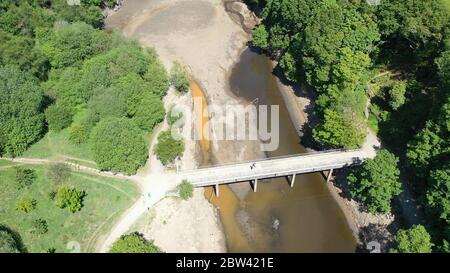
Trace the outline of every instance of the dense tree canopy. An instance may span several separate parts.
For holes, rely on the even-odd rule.
[[[385,213],[390,211],[392,199],[401,192],[401,185],[399,181],[399,170],[397,169],[398,159],[392,154],[386,150],[382,150],[377,153],[376,158],[367,160],[362,167],[347,177],[348,182],[350,186],[352,195],[364,202],[367,206],[370,212],[375,213]]]
[[[183,155],[185,149],[183,140],[178,138],[182,136],[173,137],[172,130],[169,129],[160,133],[158,137],[158,143],[155,148],[155,153],[160,161],[165,165],[169,164],[174,163],[176,158]]]
[[[407,158],[407,162],[401,162],[409,170],[407,176],[433,220],[438,215],[445,215],[445,202],[440,201],[447,197],[445,165],[449,160],[449,103],[450,77],[449,2],[441,0],[383,0],[375,5],[369,1],[327,0],[252,0],[253,7],[261,8],[262,24],[254,28],[252,44],[277,59],[287,79],[296,82],[306,82],[317,94],[315,105],[315,115],[320,120],[313,130],[314,139],[325,146],[340,147],[354,147],[363,144],[367,119],[371,128],[378,133],[386,147],[398,154],[400,158]],[[443,232],[450,229],[448,223],[443,220],[433,227],[438,232],[431,232],[438,242],[446,235],[447,241],[439,248],[444,251],[449,248],[450,232]],[[366,103],[368,95],[371,103]]]
[[[139,128],[134,125],[128,120],[124,118],[106,118],[108,119],[101,120],[93,130],[90,141],[95,160],[100,168],[104,170],[110,170],[116,172],[123,172],[128,174],[132,174],[136,172],[138,168],[144,164],[148,155],[148,149],[146,141],[145,141]]]
[[[316,112],[321,118],[319,126],[315,130],[314,138],[319,142],[326,145],[346,147],[355,147],[360,145],[364,142],[365,128],[363,116],[366,99],[365,91],[367,79],[368,69],[371,63],[369,55],[376,50],[376,43],[381,39],[376,23],[370,15],[360,11],[350,5],[346,6],[340,5],[333,1],[316,0],[312,1],[298,0],[268,0],[262,13],[263,25],[258,26],[253,32],[253,44],[281,56],[280,63],[286,77],[292,81],[297,81],[303,78],[320,93]],[[345,122],[346,118],[342,118],[336,123],[337,116],[333,112],[340,113],[349,111],[360,118],[360,123]],[[342,131],[349,131],[353,137],[352,141],[344,137],[333,137],[342,135]]]
[[[37,80],[28,73],[20,71],[18,67],[8,65],[0,67],[0,127],[0,155],[9,156],[17,156],[24,152],[29,146],[40,138],[44,129],[43,100],[43,93],[41,89],[37,84]]]
[[[406,230],[400,230],[397,232],[395,240],[397,244],[396,248],[393,249],[393,252],[406,253],[431,253],[433,244],[431,242],[431,238],[429,234],[426,230],[424,226],[420,225],[416,225]]]

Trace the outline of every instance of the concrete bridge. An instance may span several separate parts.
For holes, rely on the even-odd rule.
[[[324,171],[328,171],[327,182],[328,182],[334,169],[342,168],[361,164],[365,159],[373,157],[376,154],[368,153],[363,150],[345,151],[347,150],[332,150],[330,151],[317,152],[279,157],[228,164],[217,166],[205,167],[197,169],[179,171],[178,173],[181,179],[186,179],[196,187],[215,186],[217,195],[219,195],[219,185],[239,182],[250,181],[253,183],[253,191],[257,191],[258,180],[286,176],[291,176],[290,183],[291,187],[294,186],[296,174],[300,174]]]

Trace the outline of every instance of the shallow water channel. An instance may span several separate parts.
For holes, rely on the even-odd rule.
[[[319,173],[297,175],[295,186],[291,188],[286,178],[263,180],[258,183],[258,189],[256,193],[250,190],[241,199],[234,193],[243,189],[238,187],[220,186],[220,197],[215,196],[211,187],[205,191],[205,195],[219,210],[227,240],[227,247],[230,252],[352,252],[356,249],[356,242],[341,210],[326,186],[323,176]],[[278,149],[272,152],[267,152],[268,157],[305,153],[305,148],[301,146],[299,137],[291,121],[275,78],[270,61],[264,56],[256,54],[247,49],[243,52],[239,61],[232,70],[229,79],[229,86],[234,95],[252,103],[256,98],[260,105],[280,105],[280,143]]]

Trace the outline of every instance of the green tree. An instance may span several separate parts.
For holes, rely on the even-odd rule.
[[[181,139],[177,139],[172,136],[172,132],[169,128],[169,130],[161,132],[158,138],[158,143],[155,148],[155,153],[157,157],[162,163],[163,165],[167,165],[173,163],[176,158],[182,156],[185,148],[184,145],[184,141]]]
[[[433,62],[436,57],[440,53],[442,44],[445,37],[445,28],[448,28],[448,11],[443,5],[444,1],[438,0],[429,0],[425,1],[409,0],[401,1],[389,0],[385,0],[378,6],[376,16],[380,30],[385,41],[384,49],[388,52],[392,50],[395,55],[399,55],[413,67],[422,67],[433,70]]]
[[[172,67],[170,74],[172,83],[179,92],[187,92],[189,89],[190,82],[188,73],[187,72],[186,68],[179,63],[175,62]]]
[[[187,200],[191,198],[193,195],[194,186],[186,180],[183,180],[182,183],[177,186],[178,191],[180,198],[184,199],[182,200]]]
[[[18,167],[16,167],[15,170],[15,179],[18,186],[18,189],[22,189],[22,188],[31,186],[36,180],[37,176],[35,170],[31,169],[26,169]]]
[[[23,71],[27,71],[41,80],[45,80],[50,66],[48,59],[44,54],[35,48],[35,44],[32,38],[24,36],[16,36],[0,30],[0,65],[16,65]]]
[[[32,221],[31,233],[35,234],[40,235],[46,234],[48,231],[48,225],[46,220],[39,218]]]
[[[415,225],[409,229],[405,230],[399,230],[396,235],[395,242],[396,240],[397,246],[393,250],[393,252],[406,253],[431,253],[433,245],[431,242],[431,238],[424,226],[420,225]]]
[[[49,129],[53,131],[58,132],[66,128],[71,125],[73,118],[72,110],[64,106],[56,104],[54,104],[50,106],[45,110],[45,115],[48,125]]]
[[[81,21],[98,28],[102,27],[104,18],[101,7],[97,5],[94,1],[89,1],[92,3],[87,3],[88,1],[83,0],[84,4],[80,5],[68,5],[68,0],[52,0],[52,9],[56,15],[57,19],[62,20],[68,22],[79,22]]]
[[[369,159],[365,161],[362,167],[348,175],[347,180],[351,190],[352,195],[362,201],[367,207],[370,212],[375,213],[386,213],[390,211],[391,207],[391,202],[394,197],[401,193],[401,184],[399,181],[399,176],[400,172],[397,167],[398,162],[398,158],[386,150],[379,151],[374,159]]]
[[[252,39],[253,45],[262,49],[267,49],[269,45],[269,44],[268,40],[269,36],[266,30],[264,25],[258,25],[252,32]]]
[[[406,86],[405,82],[398,82],[392,86],[393,87],[389,89],[390,102],[389,103],[393,110],[396,110],[405,103],[405,100]]]
[[[121,236],[119,240],[114,243],[110,250],[111,253],[158,253],[162,251],[158,247],[154,245],[153,241],[146,240],[142,234],[136,232]]]
[[[134,174],[140,166],[144,165],[148,155],[148,148],[140,130],[127,119],[108,118],[99,122],[92,132],[90,139],[90,143],[94,156],[94,158],[99,167],[104,170],[110,170],[116,172],[124,172],[128,174]]]
[[[101,31],[95,29],[89,25],[83,22],[78,22],[76,23],[70,24],[57,28],[52,29],[46,28],[41,28],[36,31],[36,42],[37,46],[49,59],[52,67],[60,69],[75,65],[79,66],[85,60],[97,55],[110,49],[111,45],[110,35]]]
[[[0,230],[0,253],[20,253],[19,248],[12,234],[11,234],[5,230]]]
[[[442,169],[439,169],[431,171],[429,179],[429,185],[426,196],[427,204],[427,208],[431,214],[436,216],[443,220],[446,224],[450,225],[450,166],[447,166]]]
[[[151,94],[145,94],[136,110],[136,111],[133,117],[133,121],[143,130],[147,131],[151,131],[157,124],[164,120],[165,114],[165,109],[163,103],[160,98],[155,95],[150,93]]]
[[[35,78],[13,66],[4,66],[0,68],[0,128],[0,155],[13,157],[21,155],[31,144],[35,142],[41,137],[44,127],[44,116],[42,112],[43,96],[42,91],[38,86]]]
[[[18,35],[26,35],[31,37],[34,35],[36,28],[41,27],[51,27],[55,19],[51,11],[50,10],[35,6],[29,3],[29,1],[20,1],[20,3],[12,3],[8,6],[6,11],[1,13],[0,20],[0,29],[13,34]]]
[[[36,208],[37,202],[36,200],[28,197],[23,197],[17,202],[16,207],[17,210],[27,213],[30,212]]]
[[[323,121],[313,130],[313,138],[320,143],[336,147],[342,147],[350,149],[359,147],[365,140],[366,131],[364,125],[357,116],[348,112],[342,112],[340,113],[330,109],[326,109],[325,112]]]
[[[89,115],[88,119],[91,124],[89,125],[94,127],[96,123],[102,119],[109,117],[115,117],[120,118],[126,116],[127,110],[126,97],[119,90],[112,88],[100,88],[96,90],[95,89],[94,94],[91,98],[88,103],[88,111]]]
[[[86,195],[85,191],[79,190],[75,188],[66,186],[62,186],[58,188],[57,193],[55,198],[56,202],[56,205],[60,208],[66,208],[66,207],[73,213],[74,213],[81,210],[83,206],[83,201]]]

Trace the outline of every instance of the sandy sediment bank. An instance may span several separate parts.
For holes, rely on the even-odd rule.
[[[239,104],[240,100],[227,95],[227,82],[226,73],[239,58],[240,53],[248,38],[241,26],[232,20],[225,11],[222,0],[197,1],[185,0],[129,0],[124,2],[120,10],[106,19],[106,29],[118,31],[136,39],[145,46],[154,47],[167,69],[176,61],[186,65],[205,93],[209,105],[220,105]],[[205,199],[202,189],[195,191],[194,197],[186,202],[176,198],[167,198],[159,202],[153,209],[154,216],[149,221],[139,224],[135,229],[144,233],[146,237],[153,240],[163,251],[172,252],[221,252],[226,251],[225,238],[216,208]],[[211,154],[218,155],[211,159],[217,163],[244,159],[253,158],[252,150],[258,151],[259,143],[249,141],[245,143],[232,142],[222,146],[221,141],[211,141]],[[181,160],[182,168],[192,168],[199,164],[199,145],[194,141],[186,139],[186,150]],[[165,99],[167,110],[170,104],[189,105],[193,101],[189,93],[183,96],[189,99],[181,99],[170,92]],[[151,151],[148,165],[145,171],[157,172],[163,168]],[[212,125],[211,134],[217,134]],[[164,130],[168,125],[164,125],[159,130]]]

